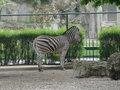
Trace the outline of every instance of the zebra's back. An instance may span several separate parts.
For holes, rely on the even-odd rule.
[[[67,44],[65,43],[69,43],[68,42],[65,36],[61,35],[62,36],[54,36],[42,35],[38,37],[33,41],[33,45],[34,49],[38,49],[36,51],[40,53],[47,54],[45,53],[57,52],[61,52],[63,47]]]

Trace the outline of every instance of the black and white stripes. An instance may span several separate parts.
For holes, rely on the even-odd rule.
[[[79,35],[79,28],[75,26],[72,26],[72,27],[68,29],[68,30],[63,33],[64,36],[66,36],[70,44],[73,40],[75,40],[76,39],[75,35]],[[81,38],[76,38],[78,39],[79,39]],[[79,43],[79,40],[78,41]]]
[[[41,70],[41,66],[40,68],[41,62],[41,58],[48,53],[52,53],[57,52],[61,54],[61,65],[64,69],[64,61],[66,53],[69,47],[69,45],[72,41],[76,40],[74,41],[80,42],[79,30],[76,26],[72,26],[72,27],[68,29],[68,30],[63,33],[63,35],[58,36],[54,36],[42,35],[34,39],[33,43],[33,47],[35,51],[37,54],[38,59],[40,59],[38,62],[39,70]]]
[[[56,50],[59,46],[59,38],[58,37],[54,37],[45,35],[42,35],[38,37],[34,40],[33,44],[35,45],[32,47],[36,48],[37,47],[39,51],[41,51],[43,53],[53,52],[56,51]]]

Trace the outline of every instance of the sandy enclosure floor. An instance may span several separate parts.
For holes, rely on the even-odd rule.
[[[87,78],[81,78],[79,79],[74,77],[74,74],[72,69],[68,69],[70,70],[61,71],[63,70],[45,70],[42,72],[38,72],[37,70],[33,70],[17,71],[0,71],[0,90],[120,90],[120,80],[116,81],[112,80],[109,78],[97,78],[93,77]]]

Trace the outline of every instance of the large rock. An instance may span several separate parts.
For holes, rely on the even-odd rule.
[[[107,66],[109,73],[109,77],[110,77],[115,80],[116,80],[120,79],[120,53],[115,53],[113,54],[109,57],[107,62],[108,62]]]
[[[86,6],[81,6],[80,4],[80,0],[33,0],[29,0],[29,3],[28,0],[4,0],[5,2],[10,3],[11,3],[10,7],[9,5],[0,5],[0,14],[17,14],[34,13],[59,13],[76,12],[93,12],[97,10],[93,8],[92,7],[90,4]],[[38,23],[42,25],[47,25],[53,27],[53,29],[56,29],[62,26],[65,26],[66,24],[66,16],[64,15],[41,15],[37,16],[6,16],[8,17],[2,16],[0,17],[1,21],[10,23],[12,22],[19,23],[17,22],[25,24],[29,22],[30,23]],[[76,24],[83,27],[86,31],[84,31],[88,34],[91,34],[89,38],[94,38],[96,32],[96,28],[97,28],[95,24],[96,24],[96,15],[88,14],[78,14],[74,15],[68,15],[69,24]],[[16,27],[15,25],[11,26],[9,24],[5,23],[3,24],[6,24],[5,27],[4,27],[1,25],[0,24],[0,28],[13,27],[11,28],[16,28]],[[16,26],[18,27],[22,27],[20,26]],[[7,26],[8,25],[10,26]]]
[[[108,72],[107,71],[107,62],[103,61],[81,61],[77,63],[76,64],[74,67],[74,76],[77,77],[81,78],[84,77],[97,76],[102,76],[100,77],[107,76]]]

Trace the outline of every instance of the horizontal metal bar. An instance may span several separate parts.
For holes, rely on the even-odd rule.
[[[61,13],[37,13],[31,14],[33,13],[21,14],[0,14],[0,16],[33,16],[46,15],[70,15],[83,14],[115,14],[120,13],[120,12],[114,11],[110,11],[112,12],[75,12]]]
[[[67,13],[70,15],[79,14],[115,14],[120,13],[120,11],[112,11],[108,12],[71,12]]]
[[[38,13],[30,14],[32,13],[29,13],[25,14],[1,14],[0,16],[33,16],[46,15],[65,15],[67,13]]]
[[[100,56],[98,55],[86,55],[81,57],[92,58],[95,57],[93,58],[98,58]]]
[[[87,50],[98,50],[100,48],[98,47],[83,47]]]

